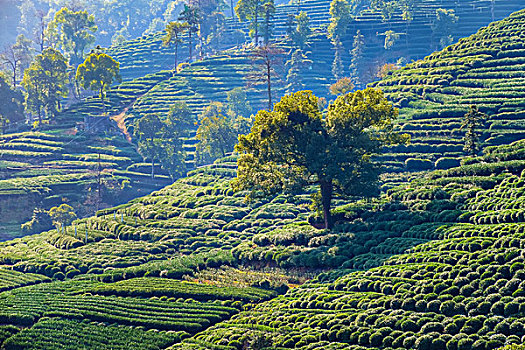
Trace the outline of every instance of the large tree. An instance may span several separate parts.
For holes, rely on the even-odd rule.
[[[101,52],[93,52],[88,56],[87,56],[84,62],[78,66],[76,73],[76,80],[79,81],[83,88],[98,91],[100,99],[104,101],[105,93],[114,82],[122,82],[119,69],[120,64],[110,56]]]
[[[173,21],[167,24],[165,31],[167,32],[163,38],[163,45],[167,46],[172,45],[175,47],[175,54],[174,69],[177,73],[178,65],[178,46],[182,41],[182,36],[187,29],[189,28],[189,24],[186,22],[177,21]]]
[[[257,115],[250,134],[240,137],[236,150],[239,154],[238,163],[238,174],[232,185],[235,190],[248,190],[251,197],[266,196],[283,191],[296,192],[308,185],[317,185],[319,188],[325,227],[330,229],[333,224],[330,211],[332,199],[335,193],[341,196],[368,196],[378,193],[378,176],[380,172],[380,165],[372,161],[371,157],[380,151],[382,145],[393,144],[407,141],[408,136],[399,134],[394,131],[394,122],[399,112],[384,98],[382,91],[370,88],[363,91],[358,91],[341,96],[328,106],[325,118],[319,107],[319,99],[309,91],[301,91],[291,95],[285,95],[272,111],[261,110]]]
[[[68,90],[67,85],[68,81],[67,68],[67,62],[63,55],[58,51],[52,48],[46,48],[42,54],[36,56],[29,68],[25,70],[23,79],[21,83],[26,92],[25,102],[27,111],[36,114],[41,122],[44,113],[49,117],[54,116],[60,108],[60,103],[61,99],[67,96]]]
[[[67,53],[72,64],[77,64],[83,61],[85,51],[90,45],[94,43],[95,39],[94,34],[98,28],[95,22],[94,16],[85,11],[74,11],[64,7],[56,13],[53,20],[48,26],[49,32],[53,34],[59,46]]]

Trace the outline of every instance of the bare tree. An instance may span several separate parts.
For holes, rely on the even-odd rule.
[[[40,53],[42,53],[45,47],[46,37],[46,33],[47,23],[45,18],[46,16],[45,12],[41,10],[37,10],[36,16],[38,21],[37,27],[36,27],[34,35],[34,40],[38,47],[39,47]]]
[[[31,61],[32,55],[31,41],[21,34],[16,38],[16,43],[12,45],[5,48],[0,54],[0,61],[9,71],[12,78],[13,88],[15,88],[18,82],[17,78],[23,74],[23,70],[28,67]]]
[[[266,85],[268,100],[268,110],[271,111],[273,107],[272,98],[272,84],[275,85],[281,82],[283,73],[282,73],[284,65],[284,50],[273,45],[269,44],[257,48],[253,51],[252,60],[252,64],[253,70],[247,76],[249,85]]]

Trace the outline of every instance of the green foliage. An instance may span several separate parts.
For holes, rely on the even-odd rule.
[[[232,186],[237,190],[249,190],[252,197],[268,195],[280,191],[296,191],[312,182],[320,186],[326,228],[331,227],[330,209],[333,191],[349,196],[373,195],[379,168],[370,161],[371,155],[379,151],[380,147],[385,144],[405,142],[406,138],[393,132],[393,124],[398,112],[384,99],[381,91],[370,89],[338,97],[335,102],[328,106],[327,117],[323,121],[318,99],[310,92],[300,92],[283,97],[272,112],[261,111],[257,114],[251,134],[240,137],[236,150],[240,155],[238,162],[238,176]]]
[[[63,228],[71,224],[77,217],[73,209],[70,205],[64,203],[57,207],[52,207],[49,211],[49,216],[53,221],[53,222],[58,228],[59,226]]]
[[[175,48],[175,60],[174,64],[175,70],[177,70],[178,64],[178,45],[183,42],[181,38],[185,31],[189,28],[189,24],[187,22],[173,21],[167,24],[166,29],[165,28],[166,33],[163,39],[163,44],[167,46],[174,44]]]
[[[189,56],[190,62],[193,58],[192,50],[193,48],[192,34],[196,33],[198,32],[199,24],[202,18],[200,9],[197,6],[184,4],[184,9],[180,13],[178,19],[184,23],[188,23],[188,38]]]
[[[463,149],[466,154],[471,155],[476,155],[480,152],[481,148],[480,143],[480,133],[477,128],[484,126],[487,118],[486,114],[480,112],[477,106],[471,106],[469,111],[464,117],[461,128],[465,128],[467,129],[465,134],[464,141],[465,144]]]
[[[151,177],[154,178],[154,162],[157,158],[173,179],[182,176],[185,171],[185,156],[182,147],[182,138],[187,136],[194,123],[194,119],[190,110],[186,103],[177,103],[171,106],[168,115],[164,121],[155,115],[147,115],[138,120],[135,126],[134,133],[138,140],[138,148],[143,157],[151,159]]]
[[[53,21],[48,24],[48,31],[53,37],[51,40],[53,44],[60,47],[69,54],[69,59],[72,64],[79,64],[83,59],[85,49],[95,42],[95,37],[92,33],[96,32],[98,28],[95,22],[94,16],[85,11],[74,11],[64,7],[55,14]]]
[[[0,106],[0,118],[3,123],[7,122],[15,124],[25,121],[25,117],[23,113],[23,94],[19,91],[12,89],[7,80],[4,76],[0,74],[0,100],[4,101]]]
[[[348,26],[351,20],[351,11],[349,3],[345,0],[332,0],[329,12],[331,17],[330,19],[330,23],[328,27],[328,36],[334,44],[338,42],[345,34]]]
[[[285,64],[288,68],[288,72],[286,78],[287,85],[286,86],[286,91],[289,93],[298,92],[296,91],[304,90],[306,86],[302,78],[305,72],[312,69],[313,61],[306,56],[310,53],[306,53],[300,49],[296,49],[292,54],[290,59]]]
[[[31,220],[21,225],[22,232],[29,234],[33,234],[48,230],[50,230],[53,226],[53,220],[50,215],[48,211],[38,208],[34,208],[33,213]]]
[[[307,13],[302,10],[299,14],[294,17],[294,22],[295,26],[292,29],[288,35],[293,42],[293,43],[298,49],[305,50],[308,45],[310,36],[312,32],[310,25],[310,20]]]
[[[41,54],[36,56],[35,59],[24,73],[22,84],[26,92],[25,102],[26,106],[26,111],[30,113],[35,113],[41,122],[44,111],[48,118],[53,117],[59,110],[61,98],[66,97],[68,90],[66,85],[68,80],[66,71],[67,67],[67,62],[60,52],[51,48],[47,48]]]
[[[90,89],[95,91],[99,91],[99,97],[104,101],[105,91],[107,91],[113,82],[121,82],[122,80],[119,71],[119,63],[107,54],[103,53],[92,52],[89,56],[87,56],[84,62],[78,66],[76,73],[76,80],[86,89]]]
[[[454,10],[449,10],[440,8],[436,10],[436,18],[432,26],[432,30],[439,39],[439,48],[443,48],[451,44],[454,39],[452,34],[457,24],[459,17],[455,15]]]
[[[196,138],[199,142],[196,149],[198,156],[197,162],[201,164],[206,164],[212,162],[216,159],[224,156],[232,151],[237,139],[238,135],[236,131],[232,120],[224,114],[222,103],[212,103],[207,107],[199,117],[200,121],[199,127],[197,130]]]
[[[259,18],[264,16],[264,0],[239,0],[235,8],[235,12],[237,16],[241,22],[250,21],[250,36],[255,39],[257,46],[259,42]]]

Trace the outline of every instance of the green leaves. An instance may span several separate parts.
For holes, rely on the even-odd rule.
[[[108,55],[104,53],[100,53],[92,52],[77,69],[76,76],[76,80],[78,80],[85,89],[99,90],[99,96],[103,101],[104,97],[104,91],[108,90],[110,86],[113,82],[120,82],[122,81],[119,70],[120,64]]]
[[[70,62],[75,63],[81,61],[83,57],[85,48],[95,42],[95,36],[91,33],[95,33],[98,29],[93,16],[86,11],[73,11],[65,7],[56,13],[53,21],[49,25],[48,32],[54,36],[65,52],[70,53]]]
[[[324,119],[319,108],[319,99],[309,91],[301,91],[291,95],[284,96],[271,112],[261,111],[257,114],[250,134],[240,137],[236,150],[240,155],[238,162],[238,175],[232,185],[235,190],[250,190],[250,197],[263,196],[285,190],[299,190],[307,184],[320,184],[322,189],[322,200],[325,211],[325,220],[329,215],[329,209],[333,190],[340,194],[349,196],[362,195],[368,196],[377,192],[376,185],[379,172],[379,166],[371,162],[371,156],[378,151],[382,145],[407,142],[408,137],[393,132],[393,123],[398,113],[384,97],[380,90],[367,89],[339,97],[329,106]]]
[[[44,111],[48,117],[54,116],[58,111],[61,98],[66,97],[68,92],[67,85],[68,81],[66,69],[67,69],[67,62],[63,55],[58,51],[52,48],[48,48],[43,51],[41,55],[36,56],[35,59],[24,73],[24,77],[21,84],[26,91],[26,97],[25,99],[27,111],[38,115],[41,120]]]

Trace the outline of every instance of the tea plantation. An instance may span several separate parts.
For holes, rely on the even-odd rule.
[[[461,39],[458,43],[398,70],[374,85],[382,89],[390,99],[402,108],[402,129],[412,135],[412,142],[409,146],[393,147],[385,158],[391,160],[393,166],[415,168],[442,168],[451,157],[456,157],[461,153],[464,130],[460,130],[463,117],[471,105],[475,105],[484,113],[488,115],[484,125],[482,139],[486,145],[497,145],[522,139],[524,135],[523,122],[524,97],[523,92],[523,39],[525,20],[525,11],[519,11],[506,19],[492,24],[467,38]],[[421,159],[433,160],[434,164],[428,162],[424,164]]]
[[[235,174],[235,158],[231,157],[192,171],[189,176],[159,191],[117,207],[98,212],[97,216],[78,220],[64,234],[51,231],[0,243],[0,327],[4,349],[101,348],[210,348],[241,349],[243,344],[262,340],[278,348],[428,348],[428,343],[440,349],[492,349],[508,343],[519,343],[525,331],[521,317],[523,259],[520,242],[525,218],[520,199],[524,188],[522,173],[525,168],[523,141],[489,149],[485,156],[472,159],[462,167],[430,173],[425,177],[390,190],[377,200],[347,204],[339,200],[335,212],[339,221],[333,231],[317,229],[305,221],[316,221],[308,212],[309,194],[245,203],[243,193],[234,193],[228,185]],[[101,334],[111,334],[110,341]]]
[[[350,262],[357,272],[333,271],[325,273],[277,298],[264,302],[177,345],[171,349],[241,349],[247,344],[262,344],[269,349],[301,348],[310,349],[495,349],[507,344],[522,344],[525,334],[523,235],[525,231],[525,213],[521,204],[525,187],[523,159],[518,157],[499,162],[488,157],[477,159],[475,164],[431,173],[425,178],[388,191],[388,205],[379,208],[372,214],[365,210],[359,217],[340,227],[341,232],[357,237],[368,234],[368,252],[341,260],[343,268]],[[377,219],[391,236],[382,242],[373,221]],[[525,143],[521,142],[497,150],[505,154],[522,149]],[[356,224],[368,227],[366,233],[358,232]],[[378,262],[378,256],[383,261],[381,266],[373,268]],[[393,251],[400,254],[388,258]],[[336,242],[329,250],[339,247]],[[433,241],[418,244],[429,239]]]
[[[457,26],[452,29],[451,35],[457,39],[471,34],[492,21],[502,19],[514,12],[523,8],[522,2],[518,0],[474,0],[462,1],[442,0],[425,0],[416,2],[411,21],[403,21],[401,11],[395,11],[390,19],[384,20],[378,11],[367,8],[360,14],[355,16],[348,27],[347,34],[342,39],[345,48],[344,57],[349,60],[348,52],[352,47],[353,37],[358,29],[365,35],[365,50],[366,61],[376,64],[387,61],[391,62],[403,57],[408,61],[421,58],[435,50],[438,40],[434,38],[431,26],[436,17],[436,8],[453,9],[460,20]],[[163,70],[173,69],[174,61],[174,49],[162,45],[163,31],[124,42],[109,48],[108,53],[120,62],[123,79],[130,80]],[[273,27],[272,32],[275,38],[282,39],[286,34],[288,15],[295,15],[301,10],[309,15],[311,28],[320,28],[323,34],[323,50],[312,48],[315,63],[329,56],[328,72],[333,60],[333,48],[326,37],[326,28],[330,22],[330,0],[304,0],[300,2],[280,4],[276,6],[276,11],[270,23]],[[248,22],[239,23],[237,19],[226,18],[224,37],[219,49],[240,48],[248,38]],[[389,30],[400,34],[400,38],[392,49],[385,50],[384,45],[384,33]],[[179,47],[179,62],[188,61],[188,50],[186,37]],[[344,61],[345,69],[351,63]],[[325,68],[321,62],[316,68]],[[230,15],[229,9],[225,15]]]

